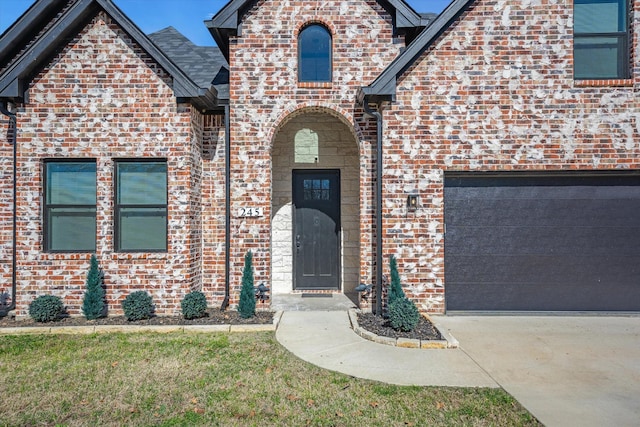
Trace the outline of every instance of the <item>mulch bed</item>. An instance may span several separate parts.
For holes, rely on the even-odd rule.
[[[405,338],[425,340],[442,340],[443,338],[440,333],[429,320],[421,316],[418,324],[414,330],[410,332],[397,331],[390,326],[388,319],[369,313],[358,313],[358,323],[361,328],[379,336],[394,338]]]
[[[256,316],[246,319],[240,317],[237,311],[221,311],[218,309],[209,309],[205,317],[187,320],[180,316],[156,316],[149,319],[137,321],[129,321],[123,316],[111,316],[94,320],[88,320],[83,317],[65,317],[53,322],[43,323],[39,323],[34,321],[30,318],[18,320],[7,317],[0,318],[0,327],[15,327],[54,326],[85,326],[108,325],[136,325],[140,326],[153,325],[207,325],[230,324],[236,325],[245,324],[273,324],[273,312],[256,312]]]

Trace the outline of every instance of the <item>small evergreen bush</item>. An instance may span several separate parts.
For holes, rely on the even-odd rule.
[[[105,316],[106,312],[105,293],[103,286],[103,275],[99,268],[97,259],[95,255],[92,255],[90,261],[90,268],[87,274],[86,289],[83,300],[82,311],[85,317],[89,320],[93,320]]]
[[[413,331],[419,322],[420,316],[417,308],[413,302],[407,298],[400,298],[389,304],[388,313],[389,311],[389,320],[392,327],[396,330],[407,332]]]
[[[125,318],[130,321],[136,321],[151,318],[154,310],[152,298],[146,291],[135,291],[127,296],[122,303],[122,307],[124,312]]]
[[[390,268],[391,282],[388,295],[388,304],[390,305],[397,299],[401,299],[406,297],[402,289],[400,277],[398,270],[397,263],[395,256],[391,256],[390,263]]]
[[[254,284],[254,276],[252,264],[252,252],[249,250],[245,256],[245,263],[243,271],[241,292],[238,310],[240,317],[245,318],[250,318],[254,316],[256,307]]]
[[[204,317],[206,313],[207,305],[206,297],[202,292],[198,291],[194,291],[187,294],[184,298],[181,303],[181,307],[183,315],[185,319],[192,319]]]
[[[37,322],[49,322],[58,319],[64,311],[64,306],[60,297],[49,295],[43,295],[36,298],[29,306],[28,311],[30,316]]]

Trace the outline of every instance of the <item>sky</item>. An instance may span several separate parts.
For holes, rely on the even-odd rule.
[[[146,35],[170,26],[174,27],[198,46],[216,45],[202,21],[209,19],[226,4],[229,0],[112,0]],[[0,35],[36,1],[34,0],[0,0]],[[418,12],[430,12],[439,13],[449,4],[451,0],[406,0],[406,2]]]

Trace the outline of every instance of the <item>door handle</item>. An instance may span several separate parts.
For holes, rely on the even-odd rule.
[[[300,235],[298,235],[300,234],[296,235],[296,239],[295,246],[296,244],[296,249],[299,251],[301,247]]]

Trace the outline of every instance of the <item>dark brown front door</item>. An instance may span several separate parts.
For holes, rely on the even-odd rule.
[[[338,289],[340,285],[340,265],[339,261],[340,245],[340,179],[339,170],[293,170],[294,237],[294,289]]]

